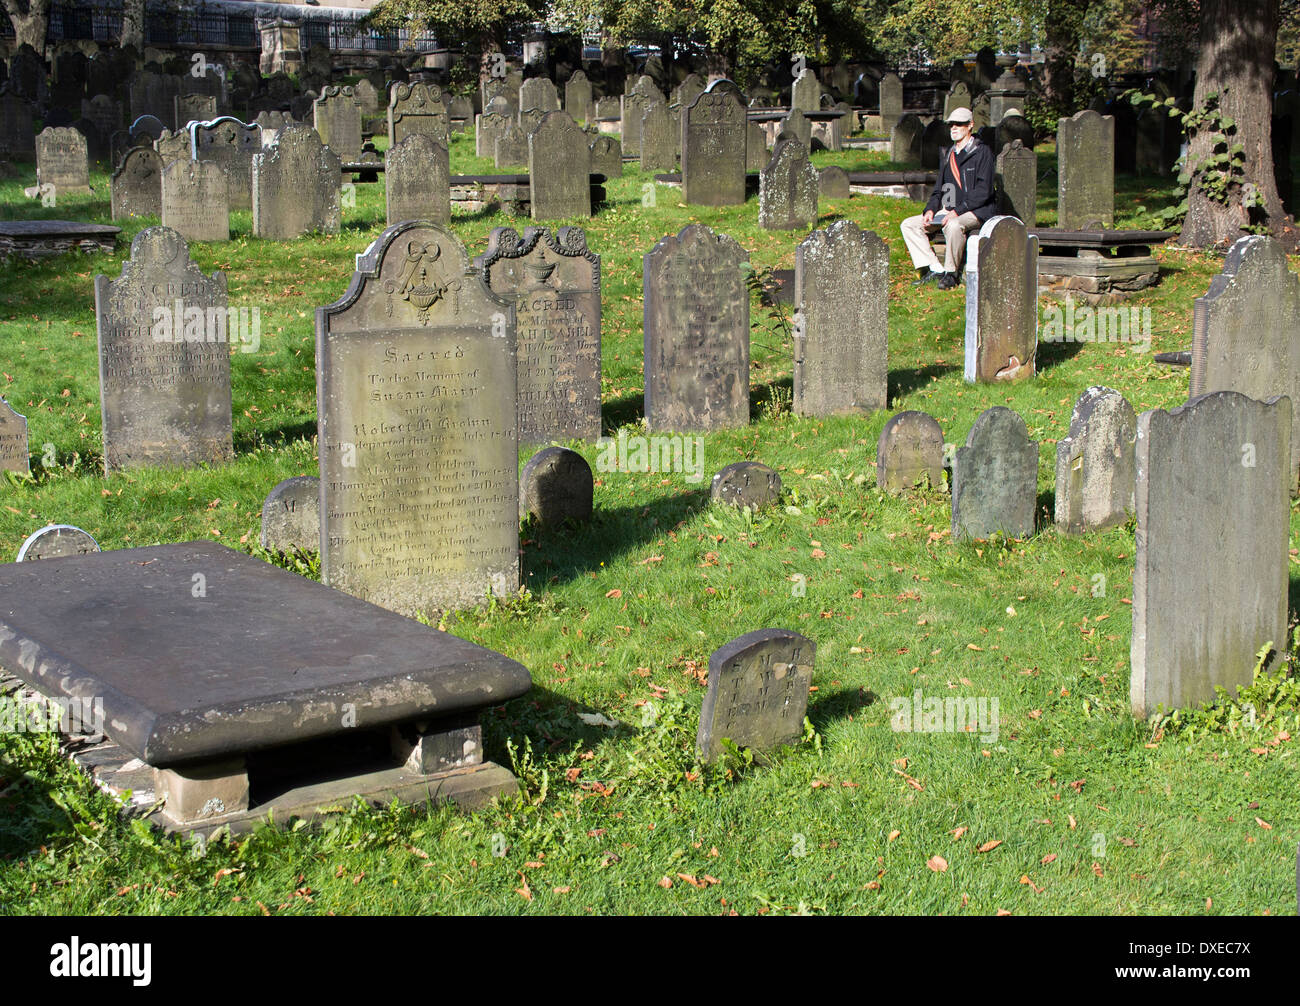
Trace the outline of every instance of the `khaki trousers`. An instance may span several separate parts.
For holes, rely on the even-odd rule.
[[[981,222],[975,214],[967,212],[955,217],[950,211],[942,228],[933,223],[927,227],[923,225],[923,214],[905,218],[900,227],[904,242],[916,268],[928,267],[935,272],[942,271],[959,274],[963,264],[967,232],[980,228]],[[936,232],[942,229],[946,243],[944,263],[942,269],[930,243],[928,235]]]

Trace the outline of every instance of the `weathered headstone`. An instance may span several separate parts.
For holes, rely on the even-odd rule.
[[[1230,390],[1201,396],[1172,411],[1152,410],[1138,416],[1136,493],[1137,525],[1133,587],[1130,695],[1133,715],[1144,720],[1160,708],[1168,711],[1214,700],[1216,685],[1229,690],[1251,684],[1258,650],[1271,643],[1272,653],[1263,666],[1271,672],[1288,649],[1290,402],[1285,396],[1262,403]]]
[[[359,104],[363,118],[378,116],[384,111],[379,88],[367,78],[363,78],[353,86],[354,96]]]
[[[640,170],[646,173],[674,171],[676,165],[675,149],[671,133],[671,120],[667,107],[660,102],[647,107],[642,119],[640,134]]]
[[[1016,216],[1029,228],[1036,227],[1037,156],[1032,149],[1028,149],[1018,140],[1013,140],[997,154],[995,176],[997,182],[1000,214]]]
[[[504,134],[513,122],[507,113],[492,111],[487,111],[476,117],[475,150],[477,157],[495,158],[495,147],[496,139]]]
[[[795,741],[802,735],[816,649],[815,642],[786,629],[761,629],[736,638],[710,655],[707,690],[702,707],[696,747],[702,760],[715,761],[724,753],[723,739],[730,740],[735,746],[761,752]]]
[[[541,527],[560,527],[567,523],[584,523],[590,520],[593,512],[594,486],[592,470],[582,455],[570,449],[553,446],[542,449],[526,463],[520,476],[520,517],[525,518],[531,515]]]
[[[250,210],[252,205],[252,159],[263,147],[261,127],[255,124],[247,124],[228,116],[194,127],[194,144],[197,160],[219,163],[227,177],[229,206],[231,210]],[[185,140],[189,140],[188,134],[181,133]]]
[[[512,122],[495,139],[494,163],[498,169],[512,167],[526,167],[529,159],[529,136]]]
[[[926,124],[921,134],[919,164],[924,170],[937,170],[939,166],[940,149],[949,142],[949,126],[937,117]]]
[[[1068,435],[1057,442],[1055,509],[1055,523],[1062,533],[1079,533],[1106,528],[1124,522],[1135,509],[1134,494],[1136,474],[1135,445],[1137,418],[1132,407],[1120,392],[1095,385],[1084,392],[1073,407]]]
[[[881,123],[881,129],[886,135],[890,135],[903,114],[903,87],[901,79],[895,73],[886,73],[879,82],[879,107]]]
[[[313,106],[315,128],[323,143],[336,153],[342,162],[351,162],[359,159],[362,143],[362,116],[361,109],[353,87],[329,85],[325,87]]]
[[[747,507],[755,512],[776,504],[781,496],[782,484],[779,474],[769,466],[756,461],[742,461],[726,466],[713,476],[710,489],[710,499],[714,502],[742,509]]]
[[[1089,109],[1058,121],[1057,147],[1058,167],[1058,227],[1073,230],[1104,229],[1114,227],[1114,176],[1115,120]]]
[[[82,116],[95,123],[101,136],[107,138],[123,127],[123,113],[121,103],[104,94],[97,94],[92,98],[81,101]]]
[[[795,298],[797,309],[794,344],[794,412],[803,415],[820,416],[854,412],[868,412],[886,407],[888,378],[888,247],[874,232],[860,230],[853,221],[839,220],[824,230],[813,231],[796,249]]]
[[[519,127],[522,132],[526,134],[531,134],[537,128],[548,113],[546,113],[538,109],[526,109],[520,111],[517,118]]]
[[[760,172],[767,164],[769,157],[765,132],[760,124],[751,120],[747,120],[746,149],[746,173]]]
[[[1024,420],[1014,411],[1001,406],[988,409],[978,417],[967,438],[966,445],[957,449],[953,472],[952,495],[952,540],[984,539],[998,531],[1013,539],[1031,536],[1034,528],[1038,458],[1038,443],[1030,440]]]
[[[540,111],[544,114],[560,110],[560,103],[556,86],[548,77],[536,77],[525,80],[520,89],[519,106],[521,112],[535,109]]]
[[[896,414],[885,425],[878,440],[876,468],[878,488],[896,494],[926,484],[932,489],[944,488],[944,437],[939,423],[927,413],[909,410]]]
[[[324,145],[314,130],[304,126],[295,125],[286,128],[275,143],[253,157],[252,168],[253,205],[253,232],[256,236],[276,240],[289,240],[311,232],[338,233],[341,225],[341,171],[338,155]]]
[[[621,103],[618,97],[611,96],[606,96],[596,99],[596,117],[598,121],[621,120]]]
[[[943,119],[947,120],[953,111],[959,108],[972,109],[972,98],[970,86],[965,81],[957,81],[949,90],[944,102]]]
[[[747,132],[745,108],[734,95],[726,92],[717,93],[705,91],[682,114],[682,183],[684,203],[709,206],[742,205],[745,201],[745,173]]]
[[[37,180],[42,191],[46,191],[46,186],[51,186],[56,198],[66,194],[90,194],[88,149],[85,137],[73,127],[54,128],[48,126],[36,137]]]
[[[966,260],[966,322],[964,379],[972,382],[1017,380],[1034,376],[1037,345],[1038,307],[1038,237],[1030,236],[1023,222],[1011,216],[995,216],[984,223],[977,234],[968,237]]]
[[[220,164],[215,162],[178,160],[163,167],[161,186],[161,220],[163,225],[176,231],[187,241],[229,241],[229,210],[227,177]]]
[[[183,235],[166,226],[149,228],[136,235],[118,280],[96,276],[95,289],[105,470],[109,472],[143,466],[188,466],[229,461],[233,457],[229,341],[226,277],[218,271],[209,279],[190,259]],[[219,173],[217,165],[175,165],[169,171],[208,167]]]
[[[182,160],[187,161],[191,159],[191,141],[187,132],[174,134],[169,130],[164,130],[162,134],[152,145],[161,158],[164,167],[176,161]]]
[[[805,148],[797,140],[785,139],[778,141],[769,163],[760,172],[758,223],[761,228],[784,230],[808,228],[816,222],[819,190],[818,171],[812,166]]]
[[[1194,301],[1193,336],[1189,399],[1214,391],[1235,391],[1260,401],[1284,394],[1294,403],[1300,401],[1300,281],[1289,268],[1285,250],[1276,239],[1262,234],[1239,238],[1228,252],[1222,272],[1212,279],[1207,294]],[[1300,475],[1300,436],[1292,434],[1290,459],[1291,491],[1295,493]]]
[[[511,228],[496,228],[491,232],[487,251],[474,261],[475,267],[496,294],[513,302],[516,308],[517,354],[517,415],[519,440],[527,444],[575,438],[595,439],[601,430],[601,329],[600,258],[587,248],[583,230],[566,226],[553,235],[545,228],[527,228],[522,238]]]
[[[409,84],[399,82],[393,84],[390,93],[388,108],[388,122],[390,147],[394,145],[413,132],[423,133],[446,145],[449,141],[449,129],[447,113],[443,103],[441,90],[435,85],[420,83]]]
[[[549,220],[591,216],[590,183],[590,149],[587,135],[566,112],[556,111],[547,114],[540,124],[528,137],[528,156],[531,214],[533,220]]]
[[[405,220],[425,220],[446,224],[450,223],[450,177],[448,149],[425,134],[413,133],[386,153],[385,176],[387,219],[389,225]]]
[[[178,128],[182,128],[191,121],[208,121],[217,117],[218,109],[218,104],[215,96],[204,94],[185,93],[177,95],[174,99],[174,112],[173,119],[176,123]]]
[[[805,68],[793,82],[791,94],[791,108],[809,112],[817,111],[820,106],[822,88],[813,71]]]
[[[890,159],[899,164],[918,166],[922,163],[922,139],[924,128],[919,117],[911,112],[902,116],[891,132],[891,148]]]
[[[145,146],[129,150],[111,179],[111,211],[113,220],[144,216],[161,217],[163,160],[157,152]]]
[[[795,137],[806,150],[811,151],[812,125],[801,109],[793,108],[781,122],[777,138],[778,142],[782,137]]]
[[[1018,142],[1025,148],[1032,150],[1034,146],[1034,130],[1031,124],[1021,114],[1012,114],[1005,116],[996,126],[996,144],[995,153],[1001,152],[1007,145],[1013,142]]]
[[[622,148],[619,140],[611,136],[603,135],[595,137],[590,146],[591,164],[591,172],[595,174],[601,174],[607,179],[622,177]]]
[[[0,471],[11,471],[24,475],[30,475],[29,439],[27,419],[22,415],[17,413],[5,398],[0,395]]]
[[[749,424],[749,295],[742,267],[750,259],[747,251],[731,238],[697,223],[659,241],[643,258],[645,415],[650,430],[706,431]]]
[[[625,150],[639,151],[641,122],[645,112],[652,102],[644,94],[630,93],[623,97],[621,112],[620,140]]]
[[[320,547],[320,479],[313,476],[300,476],[287,479],[277,484],[266,497],[261,514],[260,544],[264,549],[289,552],[296,549],[306,552],[318,551]]]
[[[101,551],[100,546],[90,534],[75,526],[64,524],[46,526],[31,535],[22,543],[15,561],[20,562],[61,558],[88,554]]]
[[[488,592],[505,597],[518,589],[518,455],[514,304],[493,294],[471,270],[464,246],[443,226],[406,221],[387,228],[360,257],[349,289],[339,301],[316,311],[323,583],[407,615],[474,604]]]
[[[565,87],[564,110],[577,121],[588,122],[593,119],[594,111],[592,96],[592,86],[585,73],[581,70],[576,70],[566,83]]]
[[[850,183],[847,172],[841,167],[832,165],[821,169],[818,173],[819,177],[819,197],[834,200],[848,199],[851,195]]]

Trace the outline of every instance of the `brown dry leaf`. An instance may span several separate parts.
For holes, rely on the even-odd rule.
[[[873,880],[864,885],[864,889],[873,890],[879,890],[881,886],[878,881]]]
[[[571,887],[567,886],[559,886],[551,888],[554,894],[566,894],[571,891]]]
[[[977,850],[979,853],[983,853],[991,851],[1002,844],[1003,840],[991,840],[979,846]]]
[[[935,872],[946,872],[948,868],[948,862],[941,856],[936,854],[927,860],[926,864],[928,868]]]
[[[967,649],[982,652],[983,648],[972,643],[967,643]]]
[[[691,875],[679,872],[675,875],[685,882],[695,887],[705,887],[707,884],[702,883],[695,877]]]
[[[1058,858],[1056,854],[1048,854],[1042,858],[1040,862],[1041,865],[1047,865],[1053,862]]]
[[[1030,886],[1035,893],[1042,893],[1045,889],[1034,884],[1028,875],[1022,875],[1019,881],[1021,884]]]
[[[961,826],[949,832],[953,835],[953,841],[956,842],[969,830],[966,826]]]
[[[661,888],[668,889],[672,887],[672,880],[666,876],[662,876],[657,883]]]
[[[712,846],[708,854],[709,858],[715,858],[720,855],[718,850],[716,846]]]
[[[1256,822],[1261,828],[1268,830],[1272,830],[1272,825],[1269,823],[1258,817],[1254,817]]]
[[[429,854],[426,852],[414,846],[407,846],[406,848],[409,852],[418,857],[424,859],[429,859]]]
[[[533,896],[523,871],[516,871],[521,878],[522,887],[515,889],[517,893],[527,901],[533,901]]]
[[[1099,878],[1103,876],[1103,871],[1101,867],[1098,863],[1094,862],[1091,868],[1095,875]]]
[[[1076,828],[1077,824],[1076,820],[1073,815],[1067,815],[1068,817],[1069,828],[1073,830]]]
[[[901,832],[896,829],[890,832],[888,836],[887,841],[891,842],[900,836]]]
[[[214,876],[214,885],[218,883],[223,877],[241,872],[233,868],[223,868],[218,870]]]
[[[893,763],[905,770],[908,766],[908,760],[905,756],[898,759]]]
[[[812,558],[817,559],[822,559],[826,557],[825,551],[821,549],[813,549],[810,554]]]
[[[1009,916],[1013,913],[1007,910],[1000,908],[996,910],[996,916]]]

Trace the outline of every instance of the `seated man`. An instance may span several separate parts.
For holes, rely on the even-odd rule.
[[[972,114],[969,108],[956,108],[948,117],[952,146],[941,149],[939,175],[923,215],[909,217],[900,224],[903,238],[915,266],[922,271],[914,286],[935,280],[940,289],[952,289],[958,285],[965,252],[966,235],[996,213],[996,198],[994,184],[995,159],[991,150],[972,135]],[[944,264],[941,268],[927,235],[942,228],[946,243]]]

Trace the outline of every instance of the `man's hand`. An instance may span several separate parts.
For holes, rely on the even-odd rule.
[[[923,226],[929,226],[934,218],[934,211],[927,209],[923,216]]]

